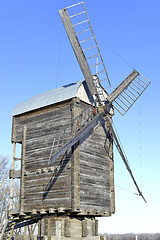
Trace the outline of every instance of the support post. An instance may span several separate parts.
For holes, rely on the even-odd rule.
[[[72,211],[78,211],[76,210],[80,209],[80,167],[79,150],[79,142],[76,143],[76,144],[72,146],[72,160],[71,158],[72,163],[71,167],[72,177],[72,204],[71,202],[72,207]],[[72,122],[80,113],[80,111],[77,105],[78,103],[74,100],[72,100],[72,106],[71,104],[72,112]],[[76,131],[75,126],[72,126],[72,131],[73,135],[74,135]]]
[[[45,226],[42,226],[45,228],[44,233],[45,234],[41,236],[47,240],[84,240],[82,239],[89,240],[106,240],[105,236],[99,236],[97,226],[98,228],[98,223],[95,219],[95,217],[73,217],[65,216],[59,217],[61,216],[57,217],[49,216],[51,217],[45,218]],[[50,231],[46,230],[47,228],[48,230],[48,223],[50,226]]]
[[[10,208],[9,209],[10,211],[13,210],[13,202],[14,188],[14,179],[12,176],[11,180],[10,195]],[[12,162],[12,170],[15,170],[15,160],[16,148],[16,144],[17,143],[13,142],[13,147]]]
[[[22,155],[21,160],[22,158],[21,165],[21,179],[20,194],[20,215],[21,215],[25,214],[23,213],[24,209],[24,179],[25,163],[25,157],[26,141],[26,134],[27,128],[25,124],[23,131],[22,149]]]

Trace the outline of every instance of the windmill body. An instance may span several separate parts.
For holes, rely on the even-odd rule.
[[[20,212],[31,214],[32,210],[41,212],[43,210],[47,212],[51,209],[60,212],[74,213],[75,212],[79,215],[83,214],[90,215],[110,215],[112,211],[111,208],[111,187],[113,190],[113,181],[110,182],[113,158],[112,153],[112,142],[109,137],[109,133],[105,130],[104,122],[100,119],[94,128],[91,129],[77,144],[55,160],[53,164],[49,165],[48,162],[54,138],[59,139],[60,129],[66,129],[66,135],[63,136],[65,141],[69,138],[74,127],[79,124],[78,120],[73,127],[72,124],[73,120],[86,109],[92,109],[89,102],[89,98],[85,89],[85,82],[78,82],[47,93],[33,98],[17,106],[13,113],[13,121],[12,142],[22,144],[22,162],[23,168],[21,174],[21,196],[24,196],[20,200]],[[50,100],[46,98],[52,98],[51,104],[42,107],[41,104]],[[55,103],[56,95],[61,95],[63,100]],[[83,115],[81,120],[87,120],[88,112]],[[72,90],[73,96],[70,95]]]
[[[63,154],[55,160],[52,164],[48,164],[51,151],[55,152],[53,145],[53,140],[59,141],[59,146],[63,145],[62,141],[64,142],[73,135],[75,135],[77,127],[82,129],[97,116],[90,102],[91,96],[85,81],[80,81],[40,95],[33,97],[27,101],[20,104],[14,109],[13,114],[12,141],[15,144],[20,143],[22,147],[21,169],[20,176],[20,208],[16,211],[11,213],[20,216],[33,216],[44,215],[44,223],[42,227],[44,230],[44,236],[48,236],[46,224],[47,226],[57,220],[57,216],[61,216],[74,219],[80,218],[80,222],[86,218],[95,222],[95,216],[109,216],[115,211],[114,200],[113,141],[107,129],[108,127],[100,115],[97,120],[91,128],[76,143]],[[59,139],[62,129],[67,129],[64,135]],[[11,171],[11,177],[16,177],[16,171]],[[92,119],[89,118],[93,112]],[[75,124],[72,122],[75,118]],[[53,236],[56,236],[54,231]]]

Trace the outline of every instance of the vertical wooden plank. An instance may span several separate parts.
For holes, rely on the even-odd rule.
[[[70,237],[70,219],[68,218],[65,219],[65,225],[64,227],[65,231],[65,235],[64,233],[65,237]]]
[[[12,119],[12,129],[11,142],[15,142],[15,122],[16,120],[14,116]]]
[[[38,237],[41,238],[41,220],[39,220],[38,223]]]
[[[114,181],[114,162],[113,147],[113,139],[109,139],[108,142],[109,157],[110,173],[110,199],[111,209],[111,213],[114,213],[115,211],[115,196]],[[109,131],[109,127],[107,122],[107,118],[105,118],[105,126],[108,131]],[[112,122],[112,119],[111,120]]]
[[[41,221],[40,219],[41,223],[41,227],[40,225],[41,231],[40,229],[41,233],[41,237],[44,237],[45,235],[45,220],[44,217]]]
[[[14,178],[11,178],[11,182],[10,193],[10,210],[13,210],[13,202],[14,188]],[[16,144],[17,143],[13,142],[13,147],[12,162],[12,170],[16,169],[15,168],[15,160],[16,148]]]
[[[80,159],[79,146],[79,142],[77,142],[72,148],[72,157],[71,161],[72,161],[71,171],[72,177],[72,202],[71,207],[72,205],[72,211],[76,211],[80,209]],[[72,122],[74,118],[79,115],[80,111],[79,110],[76,106],[76,103],[77,105],[75,98],[74,100],[73,98],[71,107],[72,113]],[[72,129],[73,135],[75,130],[76,129]]]
[[[61,228],[62,226],[61,221],[56,221],[56,238],[57,240],[61,240]]]
[[[22,148],[21,165],[21,179],[20,194],[20,215],[23,215],[24,207],[24,179],[25,163],[25,157],[26,141],[26,137],[27,127],[28,126],[24,125],[23,132]]]
[[[86,219],[87,223],[87,236],[93,236],[93,231],[92,224],[93,222],[91,218],[88,218]]]
[[[72,174],[72,211],[78,211],[80,208],[80,166],[79,155],[80,157],[79,150],[79,143],[76,143],[72,148],[72,168],[71,166]]]
[[[113,159],[110,159],[110,179],[111,193],[111,213],[114,213],[115,211],[115,196],[114,181],[114,163]]]
[[[52,219],[50,218],[46,218],[48,224],[47,225],[47,233],[48,239],[51,235],[52,221]]]
[[[98,236],[98,220],[95,220],[95,236]]]
[[[87,222],[85,217],[82,221],[82,237],[87,237]]]

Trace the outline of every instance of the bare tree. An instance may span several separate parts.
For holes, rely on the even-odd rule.
[[[2,221],[4,217],[5,213],[6,212],[9,201],[9,180],[8,176],[9,168],[8,163],[9,165],[9,159],[8,157],[4,157],[0,155],[0,222],[2,225]]]
[[[8,163],[9,159],[6,157],[4,157],[0,155],[0,190],[1,188],[6,181],[8,177]]]

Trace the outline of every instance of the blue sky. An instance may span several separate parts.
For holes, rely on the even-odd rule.
[[[106,232],[117,233],[130,232],[159,232],[159,217],[160,211],[159,204],[160,200],[159,179],[160,159],[159,155],[160,111],[159,105],[160,101],[160,96],[159,92],[160,86],[159,79],[160,57],[160,16],[159,14],[160,4],[159,0],[129,0],[114,1],[100,0],[86,0],[84,2],[111,81],[112,87],[109,91],[110,93],[132,70],[132,66],[152,82],[150,86],[124,117],[120,116],[116,111],[114,121],[134,174],[142,189],[144,195],[148,202],[146,205],[141,198],[130,192],[137,192],[118,154],[115,149],[115,174],[116,196],[116,212],[112,217],[100,219],[99,230],[101,233]],[[0,128],[0,154],[11,157],[12,153],[12,145],[10,141],[11,133],[11,114],[13,109],[18,103],[26,100],[32,96],[55,88],[73,82],[83,79],[83,77],[69,42],[59,15],[58,10],[78,2],[75,0],[44,1],[40,0],[26,0],[22,1],[0,0],[0,7],[0,107],[1,111]],[[123,188],[129,191],[122,190]]]

